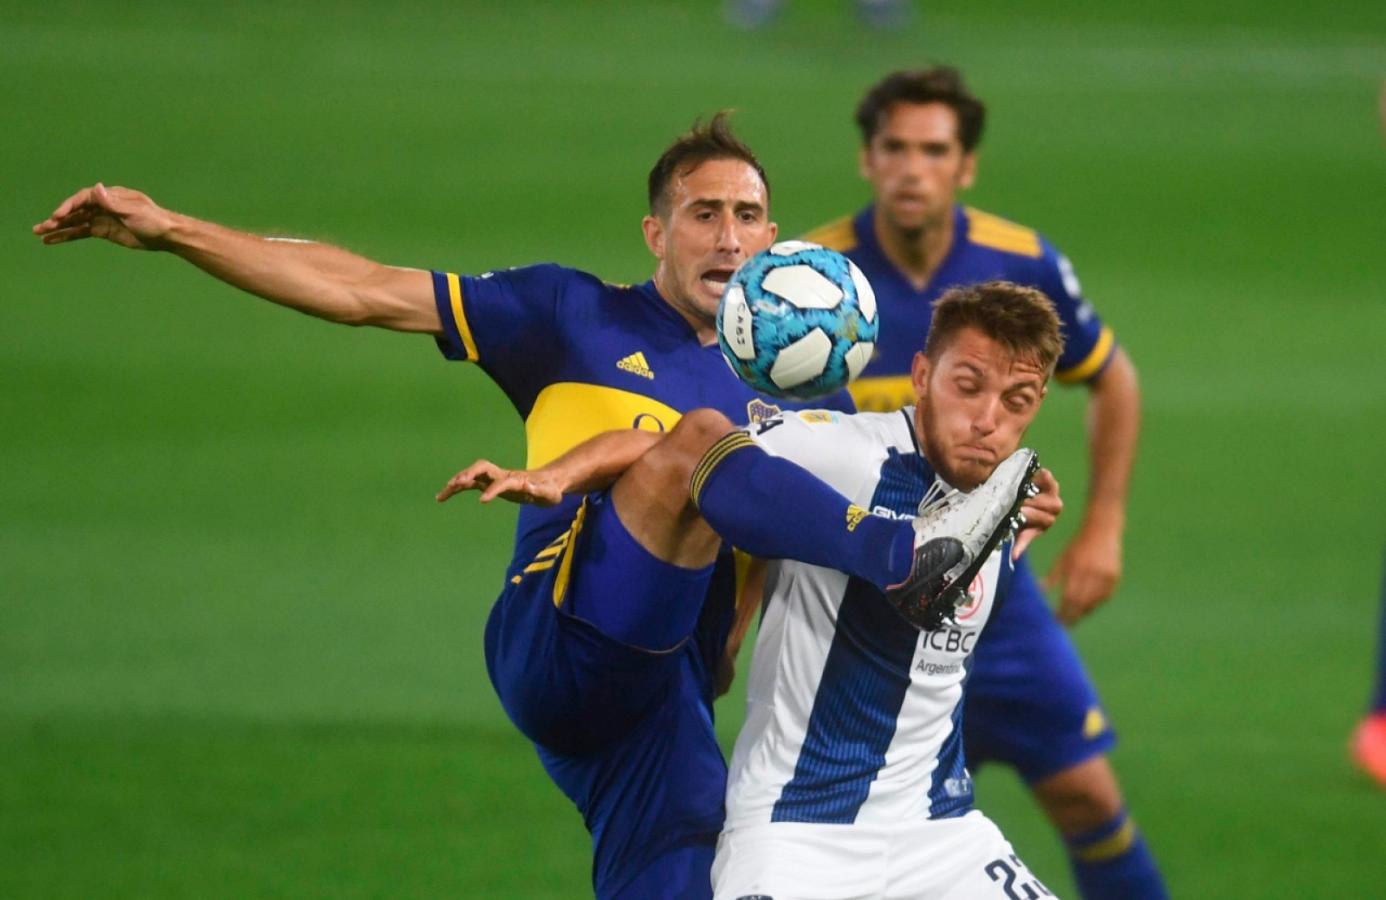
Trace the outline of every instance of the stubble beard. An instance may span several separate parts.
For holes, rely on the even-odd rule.
[[[937,421],[933,415],[926,395],[918,399],[917,420],[921,450],[938,477],[954,488],[968,492],[981,485],[991,472],[981,473],[979,478],[966,475],[954,468],[946,451],[948,445],[940,433]]]

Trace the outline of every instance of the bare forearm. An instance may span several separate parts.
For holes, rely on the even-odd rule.
[[[428,272],[385,266],[339,248],[309,241],[262,237],[182,215],[172,213],[173,221],[162,242],[162,248],[181,257],[219,279],[268,300],[323,319],[350,325],[372,325],[404,331],[439,332],[440,324],[431,302],[421,303],[420,298],[432,295]]]
[[[62,244],[96,237],[133,250],[160,250],[176,254],[223,281],[268,300],[314,316],[345,324],[377,326],[402,331],[440,333],[442,326],[434,303],[431,276],[424,271],[382,265],[335,247],[312,242],[265,238],[166,210],[138,190],[99,183],[75,192],[31,230],[46,244]]]
[[[633,430],[622,430],[603,433],[579,445],[552,462],[535,471],[535,475],[551,481],[565,494],[584,493],[609,487],[648,450],[664,437],[662,433]]]
[[[1083,525],[1114,529],[1118,534],[1123,530],[1130,477],[1139,436],[1141,410],[1139,384],[1134,366],[1124,352],[1118,348],[1115,357],[1091,387],[1088,409],[1088,438],[1090,469],[1090,481]]]

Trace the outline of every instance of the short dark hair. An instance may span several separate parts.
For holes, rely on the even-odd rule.
[[[1014,356],[1034,361],[1047,375],[1052,372],[1063,349],[1060,321],[1052,301],[1040,290],[1005,281],[989,281],[984,283],[948,289],[934,304],[931,323],[924,350],[930,361],[935,363],[962,330],[971,327],[1003,346]]]
[[[704,162],[719,159],[736,159],[745,162],[756,171],[765,187],[768,204],[770,186],[766,173],[753,151],[734,134],[727,120],[730,114],[728,110],[718,111],[706,125],[699,119],[695,120],[691,128],[667,147],[649,173],[648,180],[649,209],[652,215],[666,215],[669,210],[669,187],[675,175],[691,172]]]
[[[899,103],[921,104],[942,103],[950,107],[957,116],[959,138],[965,152],[971,153],[980,142],[985,122],[985,105],[967,89],[960,71],[952,66],[937,65],[922,69],[893,71],[870,88],[857,107],[855,117],[864,145],[869,145],[891,107]]]

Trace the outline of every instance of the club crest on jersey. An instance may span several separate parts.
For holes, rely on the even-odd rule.
[[[978,572],[969,586],[967,593],[968,598],[965,604],[957,608],[954,617],[959,622],[965,621],[975,615],[981,607],[985,592],[985,584],[982,573]]]
[[[758,398],[747,402],[747,422],[753,424],[772,418],[780,414],[781,410],[778,406],[763,401]]]

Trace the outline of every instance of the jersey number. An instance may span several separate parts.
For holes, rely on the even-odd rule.
[[[756,436],[763,435],[774,428],[784,424],[785,420],[782,415],[776,415],[770,418],[761,420],[753,424]]]
[[[1038,900],[1042,897],[1050,897],[1055,896],[1051,892],[1029,873],[1027,867],[1013,854],[1007,859],[997,859],[987,865],[984,871],[993,882],[1000,882],[1008,900]],[[1019,881],[1022,876],[1029,880]]]

